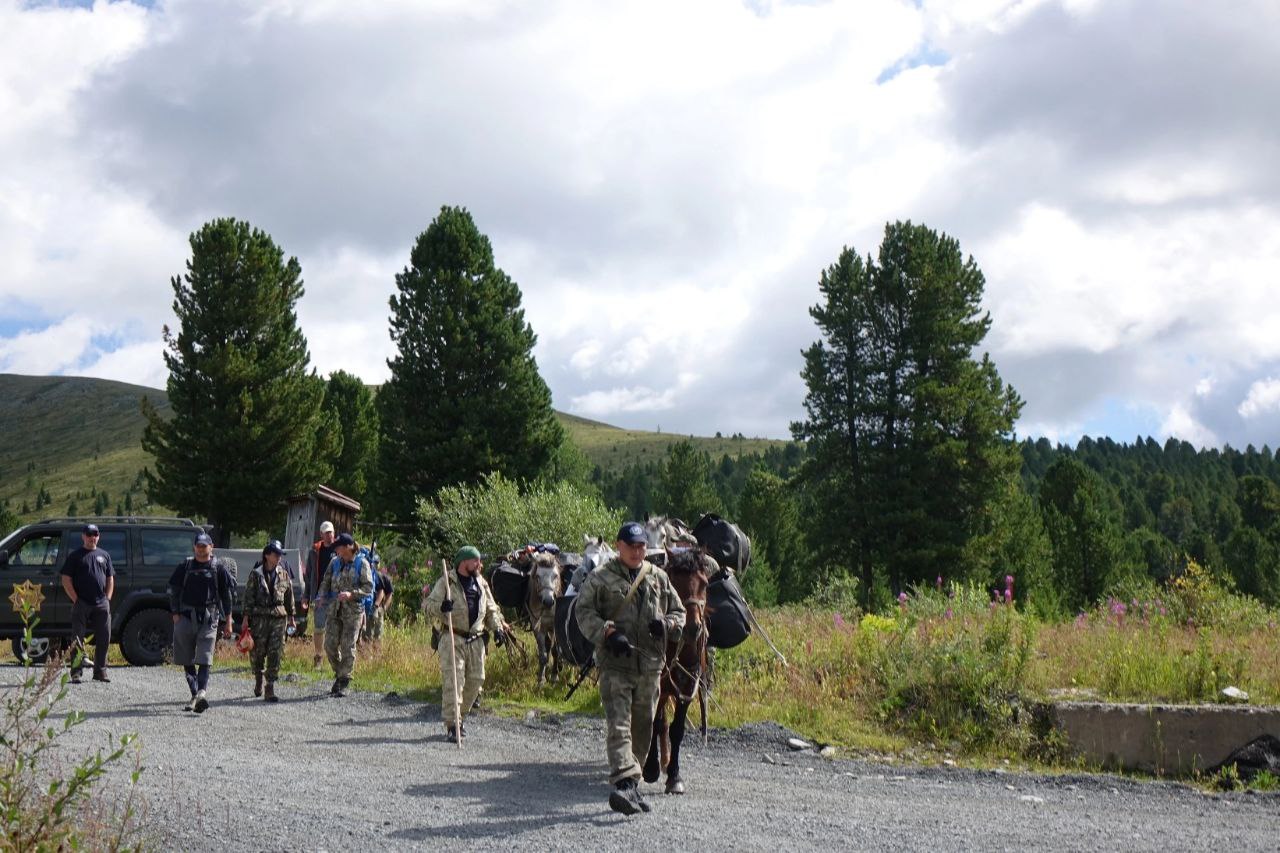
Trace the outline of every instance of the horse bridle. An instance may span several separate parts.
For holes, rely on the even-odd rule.
[[[664,654],[664,667],[666,674],[675,690],[675,700],[682,703],[691,703],[698,693],[706,668],[706,654],[708,631],[706,620],[706,598],[691,598],[683,600],[683,604],[687,611],[694,607],[699,608],[698,630],[692,641],[697,646],[698,656],[697,672],[691,672],[679,659],[685,643],[685,632],[681,629],[679,638],[676,643],[676,650],[669,664]],[[691,687],[687,694],[681,691],[675,670],[691,679]]]

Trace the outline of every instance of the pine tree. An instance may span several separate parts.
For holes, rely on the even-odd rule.
[[[226,547],[231,533],[279,528],[284,498],[309,489],[328,476],[333,433],[325,427],[320,410],[325,384],[309,367],[307,343],[297,324],[295,305],[304,292],[297,259],[286,260],[269,235],[235,219],[217,219],[191,235],[186,275],[172,279],[179,330],[175,336],[165,327],[167,391],[171,417],[142,401],[148,423],[141,443],[155,458],[156,472],[146,472],[149,498],[184,515],[205,515],[215,528],[215,543]]]
[[[357,377],[340,370],[330,375],[326,388],[323,406],[325,421],[339,433],[335,443],[339,448],[332,458],[333,474],[329,484],[340,492],[360,500],[365,499],[376,472],[379,434],[379,418],[371,390]]]
[[[801,472],[812,508],[813,541],[823,562],[854,568],[862,578],[864,602],[869,603],[876,567],[883,568],[892,592],[962,566],[970,539],[988,532],[988,506],[1001,497],[1020,466],[1020,453],[1010,436],[1022,402],[1003,382],[988,355],[975,356],[990,327],[990,318],[980,310],[984,279],[973,258],[963,259],[957,241],[922,226],[900,222],[887,225],[877,260],[863,259],[847,247],[819,279],[822,302],[810,309],[822,337],[805,351],[806,420],[792,425],[795,438],[809,441],[810,456]]]
[[[670,447],[659,488],[659,509],[667,514],[683,520],[692,527],[704,513],[723,514],[722,502],[711,483],[712,473],[712,463],[708,454],[701,452],[688,440],[683,440]]]
[[[392,374],[376,395],[382,426],[380,496],[392,516],[410,518],[416,500],[452,484],[474,483],[493,471],[515,480],[534,480],[549,463],[564,435],[552,409],[550,391],[540,375],[532,351],[537,337],[525,319],[518,285],[494,263],[492,247],[465,209],[446,207],[414,243],[409,266],[396,276],[397,293],[391,297],[390,333],[398,352],[388,363]]]

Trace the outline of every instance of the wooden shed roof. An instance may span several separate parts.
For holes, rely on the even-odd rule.
[[[361,510],[361,503],[327,486],[320,484],[313,493],[292,496],[288,499],[288,503],[315,499],[322,503],[341,507],[357,513]]]

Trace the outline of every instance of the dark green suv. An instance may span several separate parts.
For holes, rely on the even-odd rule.
[[[166,585],[176,566],[192,553],[193,538],[204,529],[190,519],[143,517],[77,517],[45,519],[20,528],[0,541],[0,640],[11,639],[15,656],[40,662],[53,647],[63,645],[71,635],[71,604],[62,587],[60,573],[66,555],[81,545],[81,528],[90,521],[100,527],[99,547],[110,554],[117,577],[111,606],[112,641],[119,644],[126,660],[133,665],[154,665],[163,662],[172,643],[172,626]],[[24,642],[22,621],[7,599],[13,585],[29,580],[41,587],[44,597],[32,642]],[[249,571],[239,572],[237,562],[255,556],[255,552],[217,550],[215,554],[238,580],[234,618],[239,623],[240,588]],[[295,552],[286,556],[296,567],[301,557]],[[295,581],[295,592],[301,597],[302,591]]]

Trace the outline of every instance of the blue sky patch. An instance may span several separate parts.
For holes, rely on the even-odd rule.
[[[876,79],[876,84],[881,85],[891,80],[904,71],[921,66],[938,67],[946,64],[950,58],[948,54],[926,42],[919,47],[916,51],[903,57],[882,72]]]

